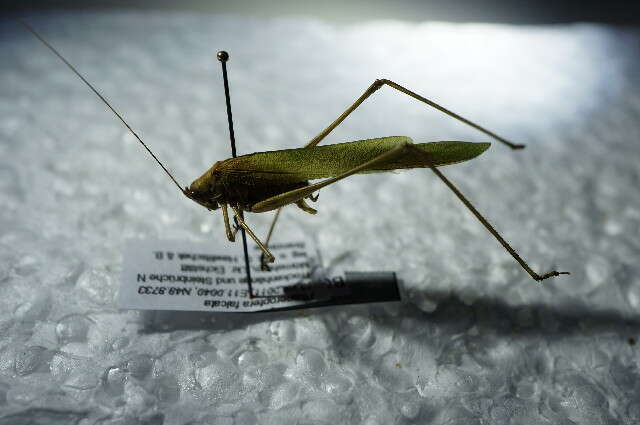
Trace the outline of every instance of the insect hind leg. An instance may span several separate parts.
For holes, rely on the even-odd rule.
[[[554,270],[550,272],[541,275],[532,270],[528,264],[517,253],[510,245],[487,220],[484,216],[482,216],[469,200],[461,193],[459,189],[434,166],[433,166],[429,155],[425,152],[412,146],[408,147],[418,155],[422,156],[428,161],[429,167],[433,172],[458,198],[476,218],[498,241],[503,247],[519,264],[534,280],[541,281],[553,277],[571,274],[568,272],[559,272]]]
[[[450,110],[388,79],[376,79],[364,92],[361,96],[321,132],[305,145],[305,147],[310,147],[318,145],[326,136],[338,126],[357,108],[369,97],[384,85],[388,86],[425,104],[481,132],[513,149],[521,149],[526,146],[513,143],[505,139],[474,122],[465,118]]]

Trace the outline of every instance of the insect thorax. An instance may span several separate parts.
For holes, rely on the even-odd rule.
[[[287,183],[272,181],[257,181],[249,175],[243,176],[226,173],[221,173],[216,169],[219,161],[201,176],[194,181],[189,188],[185,188],[185,194],[194,201],[209,209],[218,209],[220,204],[227,204],[231,206],[236,206],[243,210],[250,211],[253,205],[264,200],[295,189],[307,186],[307,181]]]
[[[265,200],[292,190],[307,186],[307,181],[294,183],[276,183],[264,184],[246,183],[236,182],[231,185],[223,185],[223,194],[224,198],[228,204],[239,206],[242,210],[251,211],[253,205]]]

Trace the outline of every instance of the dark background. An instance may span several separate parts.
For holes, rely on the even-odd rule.
[[[406,0],[402,1],[364,0],[349,1],[345,0],[307,1],[286,0],[274,1],[239,0],[192,0],[180,1],[160,0],[156,1],[146,0],[133,1],[119,0],[97,1],[46,0],[34,2],[9,1],[3,7],[5,12],[18,12],[36,10],[69,9],[78,10],[119,8],[149,10],[154,9],[193,11],[213,13],[228,13],[260,17],[309,16],[340,24],[366,20],[389,19],[416,21],[480,22],[515,24],[548,24],[578,22],[595,22],[637,26],[640,22],[640,7],[636,1],[566,1],[540,0],[534,1],[518,0],[504,1],[488,0],[466,1]]]

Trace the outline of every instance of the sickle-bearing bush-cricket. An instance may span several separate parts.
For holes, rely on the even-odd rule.
[[[319,146],[320,142],[372,94],[385,85],[428,105],[472,127],[499,142],[513,149],[520,149],[525,146],[509,142],[496,134],[388,79],[379,79],[373,82],[359,98],[322,131],[302,148],[262,152],[235,157],[226,160],[217,162],[187,187],[182,187],[162,163],[123,118],[89,81],[52,46],[30,26],[23,22],[27,29],[48,48],[95,93],[137,139],[185,196],[210,210],[221,209],[227,238],[233,242],[239,228],[244,229],[263,252],[263,264],[276,260],[267,247],[281,208],[292,203],[305,212],[312,214],[318,212],[306,202],[316,202],[318,197],[313,195],[318,190],[355,174],[386,172],[399,169],[428,168],[453,191],[460,200],[513,257],[532,278],[538,281],[568,273],[555,271],[539,274],[532,270],[528,265],[464,196],[437,168],[473,159],[489,148],[490,143],[476,143],[455,141],[415,143],[408,137],[384,137],[330,145]],[[277,209],[266,240],[262,242],[244,221],[242,212],[261,213]],[[233,143],[233,131],[225,64],[228,59],[227,52],[219,52],[218,57],[223,67],[230,131]],[[239,225],[232,228],[229,218],[229,207]],[[308,182],[317,179],[326,179],[316,183]]]

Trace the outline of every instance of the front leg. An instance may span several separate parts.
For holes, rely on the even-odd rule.
[[[225,228],[227,239],[231,242],[235,242],[235,236],[237,233],[240,227],[234,226],[233,232],[230,225],[230,223],[228,213],[227,204],[222,203],[220,204],[222,211]]]

